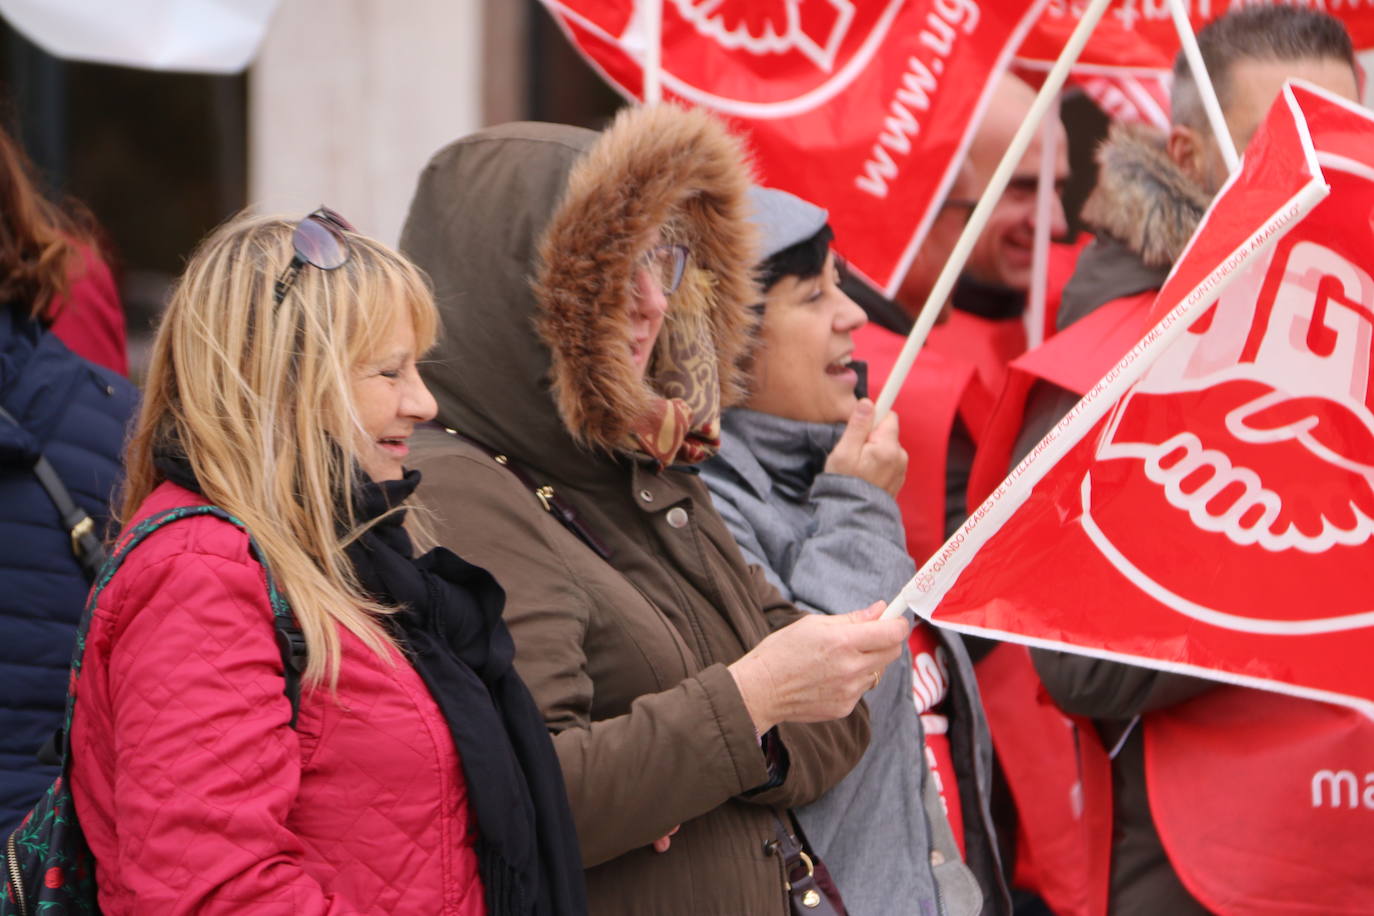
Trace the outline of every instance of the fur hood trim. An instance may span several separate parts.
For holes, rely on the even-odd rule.
[[[742,146],[717,119],[700,110],[663,105],[624,110],[571,170],[564,195],[539,243],[539,257],[533,286],[538,308],[536,329],[551,354],[550,384],[563,425],[580,445],[608,452],[622,450],[631,424],[665,394],[654,381],[654,361],[641,381],[628,359],[629,324],[637,259],[660,227],[665,242],[684,243],[690,251],[689,274],[670,300],[670,313],[659,339],[660,352],[677,313],[700,315],[705,321],[720,383],[720,407],[738,402],[744,387],[738,364],[748,344],[752,324],[748,307],[758,296],[752,275],[756,242],[747,195],[751,178]]]
[[[1166,267],[1173,264],[1184,249],[1212,198],[1178,168],[1166,153],[1164,133],[1142,125],[1115,124],[1097,154],[1100,171],[1097,185],[1085,204],[1082,218],[1097,230],[1124,244],[1149,267]]]

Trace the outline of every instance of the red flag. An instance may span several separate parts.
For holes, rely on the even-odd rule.
[[[1081,88],[1111,119],[1148,124],[1167,131],[1169,124],[1169,92],[1172,65],[1180,47],[1167,0],[1116,0],[1104,15],[1071,72],[1068,82]],[[1083,4],[1077,0],[1052,0],[1017,52],[1015,67],[1032,82],[1052,66],[1059,51],[1082,16]],[[1367,69],[1374,61],[1374,7],[1356,4],[1316,6],[1341,21],[1351,36],[1360,67]],[[1191,0],[1186,5],[1194,32],[1240,5],[1218,0]],[[1276,3],[1313,6],[1308,0],[1272,0]],[[1362,92],[1367,83],[1361,74]]]
[[[1157,298],[1155,328],[1098,384],[971,517],[906,589],[908,602],[935,622],[974,632],[1359,706],[1374,715],[1374,485],[1374,279],[1365,268],[1374,261],[1374,114],[1300,84],[1287,87],[1245,155],[1243,170],[1224,188]]]
[[[1075,66],[1076,72],[1120,75],[1126,72],[1154,71],[1144,74],[1151,76],[1171,68],[1180,45],[1172,20],[1169,0],[1116,0],[1107,10]],[[1084,4],[1079,0],[1051,0],[1017,53],[1019,64],[1037,63],[1045,69],[1052,65],[1068,36],[1082,16]],[[1277,4],[1286,2],[1291,5],[1317,8],[1341,21],[1349,32],[1356,50],[1374,49],[1374,9],[1362,4],[1314,4],[1307,0],[1273,0]],[[1243,5],[1229,0],[1189,0],[1186,5],[1195,32],[1214,20]]]
[[[1048,1],[991,4],[960,0],[663,0],[661,53],[663,97],[712,109],[750,137],[763,181],[827,207],[842,251],[854,269],[891,296],[896,290],[953,180],[996,79]],[[629,0],[543,0],[575,46],[622,93],[632,99],[641,96],[643,43],[639,5]]]

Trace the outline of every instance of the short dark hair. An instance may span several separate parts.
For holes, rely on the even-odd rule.
[[[826,224],[812,236],[783,249],[764,260],[758,270],[760,288],[765,293],[784,278],[789,276],[804,280],[819,276],[823,270],[834,234],[830,225]]]
[[[1203,61],[1214,85],[1221,106],[1225,111],[1229,101],[1231,69],[1240,60],[1277,61],[1336,60],[1356,71],[1351,39],[1340,21],[1322,12],[1302,7],[1276,3],[1272,5],[1247,7],[1214,20],[1198,32],[1197,40]],[[1207,131],[1209,126],[1197,87],[1184,55],[1181,51],[1174,60],[1171,99],[1171,121]]]

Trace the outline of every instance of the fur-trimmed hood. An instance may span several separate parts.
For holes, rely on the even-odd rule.
[[[1160,287],[1210,203],[1210,196],[1180,170],[1167,154],[1163,132],[1141,125],[1115,124],[1096,155],[1100,168],[1098,182],[1083,208],[1083,219],[1096,231],[1097,237],[1080,257],[1072,277],[1064,288],[1056,326],[1061,330],[1110,301]]]
[[[543,471],[563,471],[576,449],[587,462],[623,450],[630,425],[666,390],[652,359],[644,382],[637,378],[631,362],[629,320],[636,261],[657,229],[691,250],[689,276],[671,302],[661,346],[676,315],[705,322],[708,356],[714,359],[723,407],[740,398],[739,358],[749,339],[754,236],[746,194],[750,179],[742,149],[718,121],[703,112],[665,105],[624,110],[604,133],[552,124],[518,123],[487,129],[457,141],[436,154],[421,175],[401,238],[401,249],[431,275],[444,324],[439,343],[422,371],[439,404],[438,420]]]
[[[1166,137],[1161,131],[1143,125],[1115,124],[1098,152],[1099,176],[1097,185],[1083,207],[1083,219],[1098,231],[1124,244],[1148,267],[1170,267],[1182,251],[1210,203],[1212,196],[1182,172],[1168,155],[1165,146]]]

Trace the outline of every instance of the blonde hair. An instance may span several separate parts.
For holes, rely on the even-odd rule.
[[[241,215],[214,232],[199,246],[175,288],[155,338],[141,410],[126,452],[126,478],[121,516],[125,524],[164,477],[153,464],[158,451],[186,456],[206,499],[241,519],[255,538],[291,606],[307,643],[306,685],[337,684],[341,625],[386,659],[393,643],[378,618],[392,610],[364,593],[342,548],[361,533],[349,498],[358,482],[362,428],[352,398],[353,373],[386,337],[391,323],[409,315],[421,353],[436,340],[438,317],[429,286],[420,270],[382,243],[348,232],[349,259],[334,271],[303,265],[280,305],[274,301],[274,283],[292,261],[294,221]]]

